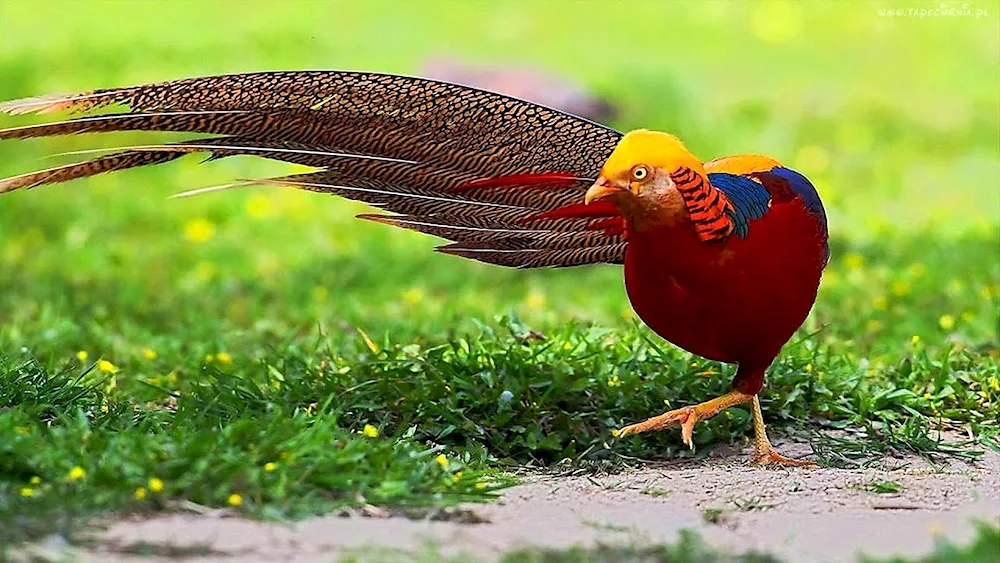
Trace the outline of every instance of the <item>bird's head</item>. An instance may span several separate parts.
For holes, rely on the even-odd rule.
[[[585,202],[607,200],[615,204],[633,227],[670,223],[687,215],[686,205],[669,174],[680,168],[687,168],[705,178],[704,165],[684,147],[680,140],[670,134],[645,130],[634,130],[622,137],[615,149],[601,169],[599,177],[586,193]]]

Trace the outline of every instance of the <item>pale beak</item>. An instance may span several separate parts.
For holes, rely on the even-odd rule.
[[[599,177],[597,181],[587,190],[585,197],[585,204],[589,204],[594,201],[598,201],[606,198],[616,193],[620,193],[623,189],[614,185],[605,177]]]

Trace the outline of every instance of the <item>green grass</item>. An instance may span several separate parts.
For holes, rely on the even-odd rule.
[[[286,166],[236,158],[201,166],[187,158],[179,163],[0,197],[0,520],[19,523],[0,529],[0,543],[36,537],[98,511],[162,511],[184,501],[224,508],[239,495],[238,511],[264,517],[301,517],[346,505],[437,506],[488,498],[508,481],[504,468],[573,462],[610,465],[645,458],[700,455],[714,444],[744,441],[750,422],[746,410],[734,409],[695,428],[696,455],[681,447],[676,431],[613,441],[611,428],[726,391],[733,369],[680,352],[638,324],[624,294],[619,267],[511,272],[432,253],[433,239],[353,220],[363,206],[296,191],[260,189],[165,202],[166,196],[179,190],[288,171]],[[413,73],[425,56],[462,49],[471,60],[534,63],[586,81],[622,107],[616,127],[673,130],[704,158],[734,152],[768,153],[814,177],[831,215],[833,258],[811,317],[769,373],[763,408],[769,424],[813,431],[833,427],[864,431],[866,439],[816,438],[816,452],[826,464],[852,466],[895,452],[974,457],[975,443],[957,447],[932,439],[936,426],[969,428],[982,445],[993,445],[1000,409],[997,330],[1000,289],[998,41],[991,23],[965,19],[885,20],[872,5],[807,5],[783,11],[761,4],[638,3],[610,11],[600,4],[426,2],[404,11],[394,2],[257,4],[235,17],[224,3],[151,2],[127,26],[108,14],[133,10],[125,3],[0,2],[0,99],[214,73],[269,69],[346,68]],[[123,133],[104,140],[75,138],[0,144],[0,177],[53,165],[43,154],[149,139]],[[615,39],[638,22],[645,22],[629,42]],[[11,117],[2,126],[36,121]]]
[[[622,563],[626,562],[647,563],[778,563],[781,561],[769,555],[753,552],[738,556],[727,555],[710,548],[693,533],[683,532],[676,544],[640,547],[634,546],[613,546],[601,545],[594,548],[575,547],[562,550],[554,550],[526,549],[504,555],[500,558],[501,563]]]
[[[592,548],[575,547],[561,550],[526,549],[506,554],[500,559],[501,563],[622,563],[628,562],[647,563],[781,563],[782,559],[755,551],[735,556],[712,549],[693,533],[684,531],[677,542],[671,545],[637,546],[613,546],[603,545]],[[1000,543],[1000,528],[985,524],[979,524],[977,537],[967,545],[959,546],[947,541],[938,541],[932,554],[918,560],[898,558],[886,559],[875,559],[862,556],[859,561],[865,563],[994,563],[998,560],[997,547]]]
[[[752,551],[739,555],[728,554],[711,548],[696,533],[686,530],[681,532],[679,539],[673,544],[639,545],[599,545],[587,548],[578,546],[561,549],[526,548],[502,554],[499,563],[781,563],[786,560],[768,554]],[[936,541],[933,553],[919,559],[858,557],[859,563],[994,563],[998,560],[997,547],[1000,543],[1000,528],[984,523],[978,523],[976,537],[966,545],[957,545],[946,540]],[[445,557],[433,546],[429,546],[424,553],[403,556],[386,553],[381,557],[371,551],[343,556],[338,563],[356,563],[360,561],[380,561],[387,562],[406,561],[463,563],[477,560],[472,557]],[[165,550],[161,547],[139,546],[146,548],[146,553],[160,553]]]
[[[998,549],[1000,545],[1000,527],[987,523],[981,522],[976,525],[977,534],[974,540],[965,546],[960,546],[946,540],[936,542],[934,552],[922,558],[916,559],[893,558],[889,559],[877,559],[861,557],[862,563],[950,563],[954,562],[969,563],[994,563],[1000,560]]]
[[[873,480],[862,487],[862,490],[877,494],[893,494],[901,492],[903,490],[903,486],[899,483],[894,481],[877,481]]]

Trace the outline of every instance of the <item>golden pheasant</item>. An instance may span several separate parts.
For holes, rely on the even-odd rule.
[[[657,334],[694,354],[739,365],[731,391],[718,398],[665,413],[616,432],[625,435],[679,425],[689,447],[694,424],[732,406],[751,401],[755,434],[754,462],[803,465],[776,453],[766,437],[758,397],[765,371],[811,309],[828,255],[826,216],[817,192],[805,177],[764,156],[742,155],[702,163],[672,135],[642,130],[625,134],[581,118],[495,93],[425,79],[357,72],[275,72],[198,78],[127,88],[18,100],[0,105],[8,113],[88,110],[123,104],[128,111],[0,130],[0,139],[128,130],[196,132],[216,135],[205,139],[130,147],[83,162],[0,180],[0,193],[135,167],[166,162],[188,153],[207,152],[213,157],[255,155],[315,167],[314,172],[276,178],[240,181],[225,187],[271,184],[334,194],[368,203],[392,213],[360,216],[451,240],[440,252],[505,266],[524,268],[573,266],[602,262],[623,264],[628,297],[640,318]]]

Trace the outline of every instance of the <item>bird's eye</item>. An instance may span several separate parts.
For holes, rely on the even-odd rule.
[[[632,173],[632,178],[637,181],[641,181],[645,180],[649,175],[649,171],[644,165],[640,165],[633,168]]]

